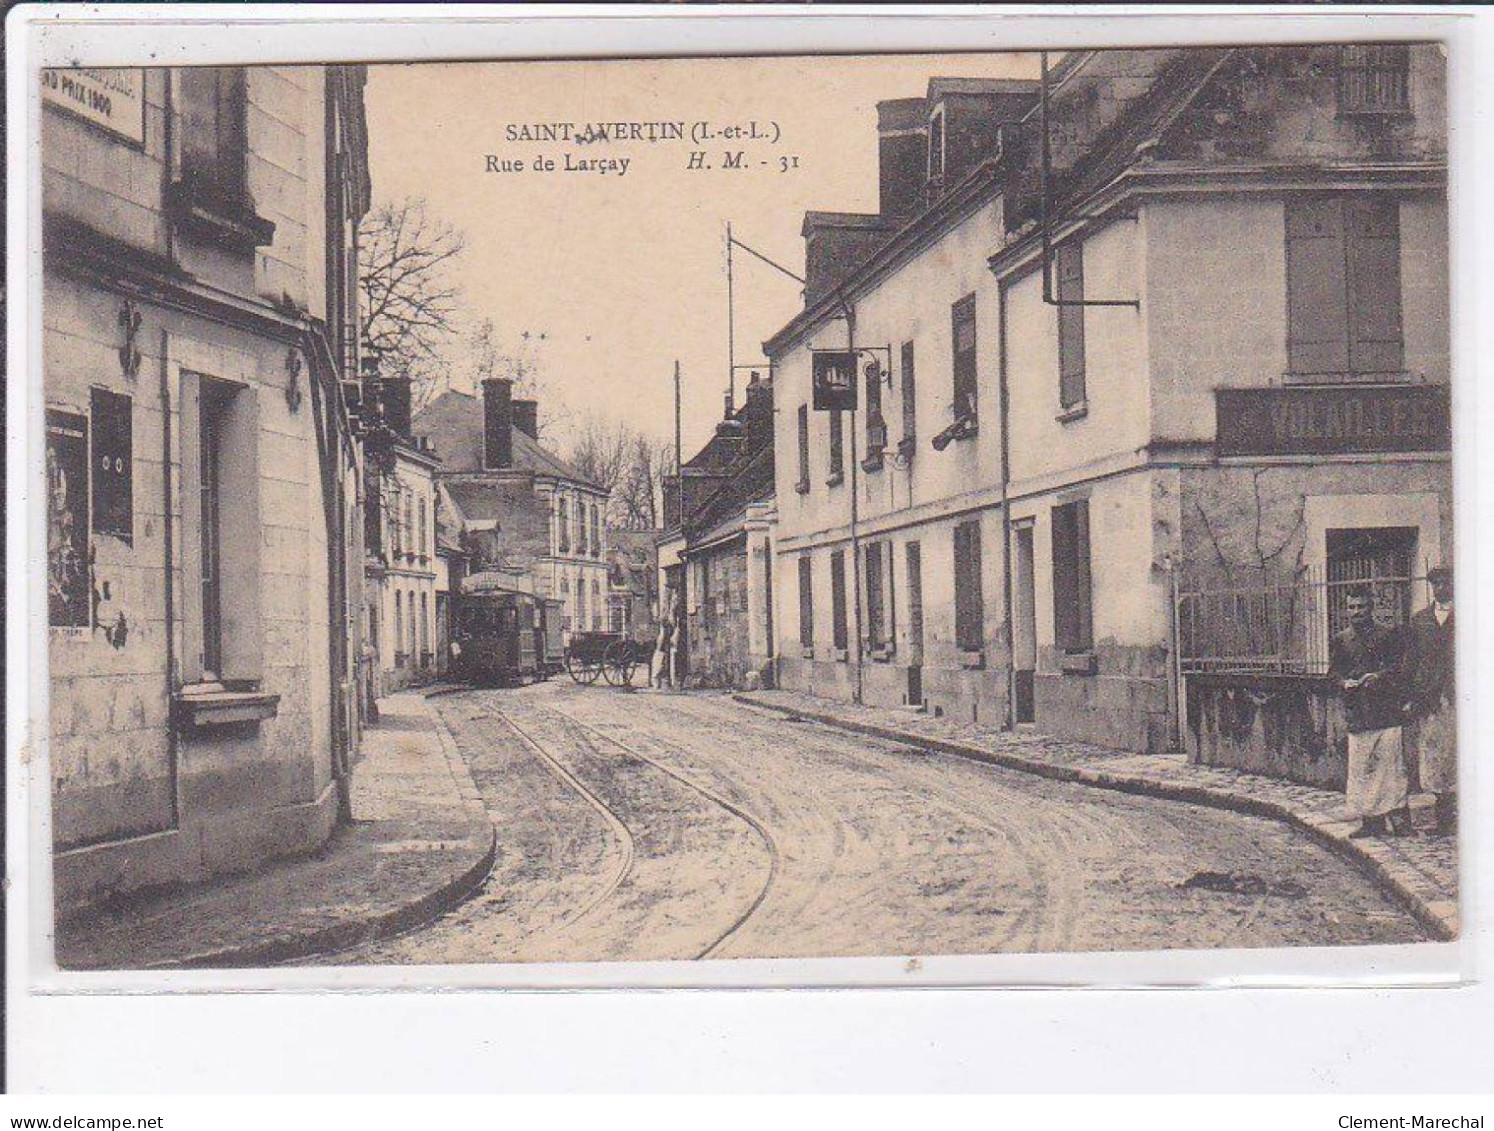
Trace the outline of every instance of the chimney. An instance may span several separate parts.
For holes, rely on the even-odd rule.
[[[532,439],[538,440],[537,407],[537,401],[532,399],[512,400],[513,426]]]
[[[513,423],[512,380],[493,377],[482,382],[484,413],[484,434],[483,464],[486,469],[494,470],[507,469],[512,465],[512,433]]]
[[[928,114],[926,100],[921,97],[880,101],[877,105],[879,142],[879,210],[882,217],[900,222],[912,217],[921,204],[927,169]]]
[[[875,215],[806,211],[801,233],[805,240],[805,306],[812,306],[831,292],[857,269],[864,264],[893,231],[892,224],[879,215]]]

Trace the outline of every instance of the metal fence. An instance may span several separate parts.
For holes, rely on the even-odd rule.
[[[1377,574],[1370,563],[1355,562],[1335,565],[1329,571],[1310,569],[1290,581],[1250,588],[1179,591],[1176,607],[1179,667],[1182,674],[1241,672],[1309,675],[1326,674],[1330,665],[1332,639],[1349,625],[1346,604],[1349,591],[1366,588],[1371,595],[1376,623],[1388,628],[1405,624],[1422,578]]]

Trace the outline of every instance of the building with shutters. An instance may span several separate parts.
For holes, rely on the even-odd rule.
[[[535,596],[562,601],[562,634],[608,630],[610,589],[605,514],[609,494],[540,444],[537,402],[513,398],[512,382],[505,378],[483,381],[480,398],[453,389],[443,393],[415,414],[412,428],[417,444],[441,461],[435,478],[459,516],[467,575],[499,570],[528,572]]]
[[[689,685],[725,686],[771,685],[774,650],[771,554],[775,481],[773,383],[754,372],[746,389],[743,405],[729,409],[706,445],[682,466],[682,475],[666,477],[664,487],[666,529],[660,539],[661,588],[675,604],[677,622],[677,674]]]
[[[1064,55],[1041,84],[932,80],[925,98],[880,104],[881,208],[877,218],[811,212],[806,220],[806,309],[767,343],[779,396],[777,573],[783,686],[881,704],[919,704],[954,717],[1153,751],[1175,743],[1180,730],[1172,590],[1291,584],[1318,571],[1367,569],[1418,574],[1452,554],[1444,57],[1435,44],[1087,51]],[[851,343],[861,349],[861,406],[854,418],[812,408],[812,354]]]
[[[361,637],[361,447],[349,423],[342,386],[358,367],[354,232],[369,200],[361,66],[48,71],[42,75],[43,329],[50,715],[45,764],[50,770],[55,892],[59,912],[144,887],[197,880],[321,846],[347,807],[347,781],[359,734],[358,643]]]

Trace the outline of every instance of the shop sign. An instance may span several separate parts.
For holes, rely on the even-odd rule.
[[[1449,400],[1446,386],[1438,385],[1286,387],[1217,390],[1217,449],[1220,456],[1328,455],[1407,452],[1446,452],[1451,446]]]
[[[853,411],[857,408],[856,355],[853,351],[822,350],[812,353],[813,406],[816,411],[842,410]]]
[[[137,145],[144,144],[144,70],[139,68],[110,68],[106,69],[43,69],[41,76],[42,98],[44,103],[66,110],[114,135]]]

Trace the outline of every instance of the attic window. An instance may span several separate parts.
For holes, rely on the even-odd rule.
[[[1409,72],[1410,50],[1408,45],[1346,45],[1339,48],[1338,102],[1340,115],[1352,115],[1405,113],[1409,111]]]

